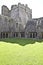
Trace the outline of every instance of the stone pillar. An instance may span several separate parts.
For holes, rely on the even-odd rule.
[[[16,38],[16,34],[15,32],[15,36]]]
[[[41,38],[43,38],[43,33],[41,33]]]
[[[25,31],[25,38],[27,38],[27,33]]]
[[[1,37],[1,31],[0,33],[0,39]]]
[[[5,39],[6,37],[6,32],[5,34]]]
[[[16,38],[16,33],[14,33],[15,35]]]
[[[8,39],[9,37],[9,32],[8,34]]]
[[[41,37],[41,32],[38,32],[37,34],[37,38],[40,39]]]
[[[28,33],[28,38],[30,38],[30,33]]]
[[[32,34],[32,39],[33,37],[33,32]]]
[[[0,33],[0,39],[1,37],[1,31]]]
[[[28,38],[30,38],[30,33],[28,33]]]
[[[36,38],[36,33],[34,33],[34,38]]]
[[[9,32],[8,34],[8,39],[9,37]]]
[[[34,33],[35,37],[36,39],[36,33]]]
[[[37,33],[35,33],[35,38],[37,38]]]
[[[19,31],[18,37],[21,38],[21,33]]]
[[[9,38],[13,37],[12,36],[12,32],[9,33]]]
[[[27,34],[25,34],[25,38],[27,38]]]
[[[10,36],[12,39],[13,36],[12,31]]]
[[[3,37],[3,31],[2,33],[2,39]]]
[[[14,39],[16,37],[16,33],[14,31],[13,35]]]

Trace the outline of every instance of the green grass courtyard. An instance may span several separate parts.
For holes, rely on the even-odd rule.
[[[23,39],[17,38],[9,38],[11,39],[7,38],[9,39],[0,39],[0,65],[43,65],[43,40],[39,40],[29,39],[25,39],[21,38]]]

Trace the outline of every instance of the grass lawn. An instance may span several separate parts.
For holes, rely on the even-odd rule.
[[[0,65],[43,65],[43,40],[39,40],[27,39],[11,38],[9,39],[0,39]]]

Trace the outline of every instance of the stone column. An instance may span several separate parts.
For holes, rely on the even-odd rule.
[[[37,38],[40,39],[41,37],[41,32],[38,32],[37,34]]]
[[[16,38],[16,33],[14,33],[15,35]]]
[[[12,36],[12,32],[9,33],[9,38],[13,37]]]
[[[9,32],[8,34],[8,39],[9,37]]]
[[[19,31],[18,37],[21,38],[21,33]]]
[[[13,37],[12,32],[11,33],[10,37],[12,38]]]
[[[25,38],[27,38],[27,34],[25,34]]]
[[[8,38],[10,38],[10,33],[8,33]]]
[[[35,34],[35,39],[36,37],[36,32]]]
[[[15,36],[16,38],[16,34],[15,32]]]
[[[30,37],[30,32],[29,34],[29,39]]]
[[[30,38],[30,33],[28,33],[28,38]]]
[[[3,37],[3,32],[2,34],[2,39]]]
[[[32,34],[32,39],[33,37],[33,32]]]
[[[6,32],[5,34],[5,39],[6,37]]]
[[[0,33],[0,39],[1,37],[1,31]]]
[[[36,37],[36,33],[34,33],[35,35],[35,39]]]
[[[25,31],[25,38],[27,38],[27,33]]]

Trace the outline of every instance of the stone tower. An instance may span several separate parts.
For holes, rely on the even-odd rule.
[[[3,5],[2,8],[2,15],[7,16],[9,16],[13,19],[19,24],[23,26],[24,29],[25,27],[25,26],[27,22],[27,21],[32,19],[32,9],[29,8],[27,4],[26,5],[19,3],[17,4],[19,5],[13,5],[11,6],[11,10],[8,9],[8,7]]]

